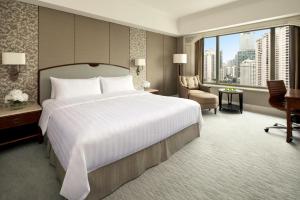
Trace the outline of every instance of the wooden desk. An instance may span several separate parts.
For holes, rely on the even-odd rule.
[[[292,141],[292,126],[291,115],[292,111],[299,110],[300,110],[300,90],[298,89],[289,89],[286,94],[285,96],[286,102],[286,107],[287,111],[286,111],[287,129],[287,133],[286,142],[288,142],[288,143]]]

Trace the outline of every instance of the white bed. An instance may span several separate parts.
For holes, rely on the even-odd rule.
[[[55,100],[51,99],[43,102],[43,109],[40,124],[44,135],[47,131],[48,138],[57,157],[66,173],[62,186],[60,194],[69,199],[84,199],[88,194],[90,190],[88,178],[88,173],[101,167],[107,165],[150,146],[165,139],[174,134],[192,125],[198,123],[201,127],[202,119],[200,105],[192,100],[155,95],[146,92],[138,91],[128,91],[110,94],[106,94],[62,100]]]

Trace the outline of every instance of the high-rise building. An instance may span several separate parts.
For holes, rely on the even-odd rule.
[[[240,84],[243,85],[247,85],[252,86],[256,84],[256,62],[255,60],[245,59],[240,65]]]
[[[239,45],[240,51],[250,50],[254,50],[255,48],[255,37],[254,32],[247,32],[243,33],[240,33],[240,43]]]
[[[204,77],[203,77],[206,82],[211,82],[215,80],[216,80],[216,54],[214,50],[205,50],[204,55]]]
[[[280,80],[284,80],[285,83],[287,87],[290,85],[290,81],[289,83],[290,78],[289,67],[290,63],[289,56],[290,53],[289,48],[290,48],[289,31],[290,30],[288,26],[284,26],[286,27],[279,27],[275,29],[275,79]]]
[[[256,84],[259,86],[265,87],[266,85],[267,80],[271,79],[270,78],[270,33],[265,33],[263,37],[259,39],[257,39],[256,44],[255,53],[256,51],[256,75],[257,73],[256,80]]]

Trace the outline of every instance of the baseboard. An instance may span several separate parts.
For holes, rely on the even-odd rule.
[[[245,112],[246,111],[248,111],[262,114],[274,116],[285,118],[286,116],[285,112],[279,110],[271,107],[262,106],[250,104],[243,104]],[[236,102],[232,102],[234,103],[238,105],[238,103]]]

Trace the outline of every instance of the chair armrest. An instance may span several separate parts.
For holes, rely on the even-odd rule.
[[[206,92],[210,93],[211,91],[211,87],[202,85],[199,85],[199,89]]]
[[[181,85],[179,88],[179,97],[188,99],[189,97],[189,89]]]

